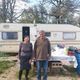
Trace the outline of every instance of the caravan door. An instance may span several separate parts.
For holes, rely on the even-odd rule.
[[[25,36],[29,36],[30,38],[30,27],[26,26],[23,26],[22,29],[22,39],[23,41]]]

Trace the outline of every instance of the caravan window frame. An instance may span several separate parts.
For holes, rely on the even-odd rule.
[[[18,40],[18,32],[14,31],[15,32],[1,32],[2,40]],[[16,35],[16,37],[12,37],[15,35]],[[13,33],[13,34],[12,35],[12,33]],[[7,37],[4,37],[5,36]]]
[[[75,40],[76,38],[76,32],[63,32],[63,39],[66,40]],[[72,33],[73,37],[71,35]],[[70,33],[70,37],[69,35]]]
[[[47,37],[51,37],[51,32],[45,32],[45,36]]]

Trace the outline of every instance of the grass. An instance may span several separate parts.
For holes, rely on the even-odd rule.
[[[18,54],[16,53],[10,53],[0,52],[0,57],[5,57],[16,56]]]
[[[8,57],[9,55],[5,53],[1,52],[0,53],[0,57]]]
[[[72,80],[77,80],[77,74],[75,68],[74,68],[71,66],[64,66],[64,68],[66,68],[68,72],[69,72],[71,77],[72,77]]]
[[[13,61],[0,61],[0,74],[6,72],[4,71],[11,67],[15,65],[15,62]]]

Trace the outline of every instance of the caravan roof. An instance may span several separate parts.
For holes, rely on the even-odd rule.
[[[42,30],[51,31],[71,31],[69,32],[73,31],[71,32],[76,31],[80,31],[80,28],[76,26],[68,24],[39,24],[37,25],[38,29],[38,30]]]
[[[18,23],[0,23],[0,28],[4,29],[3,28],[4,25],[10,25],[8,26],[13,27],[11,29],[15,28],[13,29],[21,30],[19,29],[23,27],[21,26],[26,26],[35,27],[39,30],[53,31],[71,31],[69,32],[73,31],[71,32],[78,31],[76,32],[80,31],[80,28],[76,26],[68,24],[36,24],[36,27],[34,24],[30,24]]]

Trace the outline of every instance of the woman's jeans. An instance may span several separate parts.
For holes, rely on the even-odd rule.
[[[43,68],[44,76],[43,75],[43,80],[47,80],[47,74],[48,64],[48,60],[38,60],[36,61],[37,69],[37,76],[38,80],[41,80],[41,68]]]
[[[76,69],[78,75],[80,75],[80,52],[76,52],[75,55],[78,65]]]

